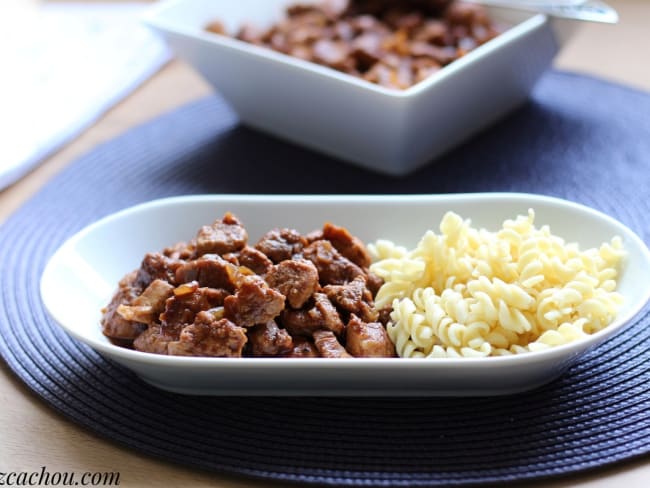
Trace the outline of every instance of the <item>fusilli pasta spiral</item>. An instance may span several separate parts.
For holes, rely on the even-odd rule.
[[[617,237],[597,248],[581,251],[577,245],[552,234],[548,226],[534,227],[534,210],[529,210],[528,215],[505,221],[498,232],[472,228],[469,221],[452,212],[446,213],[440,224],[440,235],[430,230],[425,233],[415,249],[409,251],[385,239],[368,247],[376,261],[370,270],[385,280],[375,299],[377,308],[392,307],[387,331],[401,357],[478,357],[514,354],[545,349],[575,340],[602,329],[613,320],[622,301],[621,295],[615,292],[618,269],[625,254],[621,239]]]

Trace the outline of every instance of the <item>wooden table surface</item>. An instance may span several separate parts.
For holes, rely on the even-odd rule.
[[[88,432],[64,418],[34,395],[0,361],[0,472],[39,471],[43,465],[49,472],[120,472],[120,485],[128,487],[180,486],[242,487],[246,486],[273,487],[280,485],[202,472],[159,461],[122,447]],[[128,129],[169,110],[210,93],[210,87],[184,63],[174,60],[129,97],[110,111],[94,125],[20,181],[0,193],[0,223],[4,220],[55,174],[72,161],[101,142],[107,141]],[[592,74],[650,92],[650,0],[608,0],[621,13],[621,22],[616,26],[582,24],[577,34],[557,59],[556,65],[561,68]],[[650,487],[650,456],[569,478],[534,483],[534,486],[563,487]],[[19,1],[3,0],[5,14],[8,7],[17,8]],[[4,10],[0,6],[0,19]]]

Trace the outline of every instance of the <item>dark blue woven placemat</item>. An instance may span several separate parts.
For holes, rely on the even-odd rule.
[[[43,311],[38,290],[40,275],[47,259],[63,241],[88,223],[116,210],[157,197],[197,193],[429,193],[491,191],[535,192],[558,196],[590,205],[618,218],[649,242],[650,234],[650,95],[578,75],[552,72],[543,77],[529,104],[436,163],[401,180],[372,174],[238,126],[230,109],[218,97],[207,98],[149,123],[97,148],[61,173],[7,221],[0,230],[0,352],[11,369],[45,401],[77,423],[133,449],[175,462],[216,471],[278,480],[345,485],[384,486],[430,486],[534,479],[577,472],[650,453],[650,316],[647,310],[623,333],[592,352],[560,379],[538,390],[513,396],[469,399],[401,398],[204,398],[181,396],[156,390],[62,333]]]

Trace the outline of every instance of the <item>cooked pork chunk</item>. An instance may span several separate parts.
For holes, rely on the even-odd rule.
[[[319,286],[318,279],[318,273],[313,263],[303,259],[298,260],[285,260],[273,266],[265,276],[266,281],[270,287],[275,289],[285,296],[289,305],[295,309],[301,308],[309,299]]]
[[[225,316],[237,324],[243,327],[250,327],[257,324],[263,324],[277,317],[284,308],[285,296],[269,287],[263,279],[257,276],[248,276],[242,280],[241,284],[236,294],[226,297],[224,301]]]
[[[159,321],[159,316],[165,309],[166,300],[173,294],[174,287],[167,282],[162,280],[156,279],[137,297],[133,300],[131,305],[122,304],[118,307],[117,311],[120,316],[126,320],[144,323],[151,325]]]
[[[342,227],[337,226],[330,223],[326,223],[323,228],[323,239],[330,241],[334,247],[338,250],[341,255],[348,259],[361,268],[366,268],[370,266],[371,262],[371,258],[362,241],[356,237],[352,236],[348,230]]]
[[[197,281],[200,287],[205,287],[224,289],[234,293],[240,278],[239,275],[238,267],[228,262],[218,255],[212,254],[206,254],[201,257],[183,264],[176,269],[175,276],[176,282],[180,284]]]
[[[146,254],[137,273],[136,283],[143,289],[147,287],[153,280],[159,279],[168,282],[173,285],[177,284],[175,280],[175,275],[176,269],[184,262],[164,255],[164,254],[155,252]]]
[[[252,356],[265,357],[283,355],[289,352],[293,349],[293,342],[291,337],[288,332],[284,329],[279,328],[275,321],[270,321],[265,324],[256,325],[248,331],[249,349]]]
[[[133,342],[134,349],[143,352],[147,352],[157,354],[168,354],[168,344],[176,339],[174,337],[163,333],[160,326],[151,326],[137,337]]]
[[[314,332],[313,336],[315,345],[320,354],[321,357],[328,358],[350,358],[352,357],[338,341],[336,337],[332,331],[324,330],[321,330]]]
[[[318,350],[315,345],[310,339],[303,337],[297,337],[293,339],[293,348],[286,357],[299,358],[307,358],[320,357]]]
[[[247,338],[245,329],[236,325],[227,319],[217,319],[208,311],[202,311],[197,314],[193,324],[185,327],[181,332],[177,341],[170,342],[168,346],[168,353],[174,355],[221,357],[241,357]]]
[[[313,296],[313,306],[307,309],[295,310],[289,309],[285,309],[281,316],[281,322],[287,329],[292,336],[298,336],[311,337],[314,332],[318,330],[329,330],[340,336],[343,333],[345,325],[342,321],[336,309],[329,300],[325,294],[316,292]]]
[[[178,286],[173,291],[173,295],[165,302],[165,310],[160,317],[164,332],[170,334],[178,333],[185,326],[193,323],[197,314],[202,311],[222,306],[224,303],[224,299],[228,294],[227,290],[200,287],[196,281]]]
[[[341,255],[329,241],[324,240],[320,240],[312,243],[303,250],[303,254],[304,258],[310,260],[316,267],[318,271],[320,284],[323,286],[330,284],[336,284],[341,285],[352,281],[355,277],[365,275],[364,271],[358,266],[348,259]]]
[[[323,288],[324,292],[331,301],[339,308],[347,312],[354,313],[358,315],[367,321],[373,321],[377,320],[377,313],[374,309],[372,293],[366,287],[366,279],[362,276],[357,276],[353,281],[343,285],[328,285]]]
[[[238,264],[251,270],[258,275],[265,275],[270,270],[274,263],[262,252],[250,246],[245,246],[238,254]]]
[[[353,314],[346,327],[346,348],[349,353],[356,357],[395,357],[395,348],[388,336],[386,330],[382,324],[377,322],[366,323]]]
[[[211,225],[202,227],[199,231],[196,237],[196,252],[199,257],[205,254],[221,254],[238,251],[245,246],[248,238],[247,232],[238,220],[231,214],[227,212],[221,220],[217,220]]]
[[[117,292],[113,296],[111,301],[104,310],[101,322],[103,334],[110,338],[129,342],[134,339],[146,329],[146,324],[141,323],[128,320],[121,316],[118,311],[121,306],[130,306],[143,290],[140,287],[135,285],[137,278],[137,271],[133,271],[125,276],[119,283]]]
[[[275,229],[270,231],[260,239],[255,248],[263,253],[272,261],[276,264],[280,262],[291,258],[295,254],[300,253],[307,242],[306,240],[298,231],[290,229]]]

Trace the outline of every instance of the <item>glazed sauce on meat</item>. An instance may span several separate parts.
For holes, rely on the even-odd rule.
[[[101,322],[103,333],[116,345],[154,354],[219,357],[395,357],[395,350],[375,309],[373,299],[381,280],[369,272],[370,257],[363,243],[344,228],[328,223],[321,229],[304,235],[293,229],[272,229],[258,241],[250,244],[245,226],[233,215],[228,213],[221,218],[200,228],[191,240],[145,254],[139,268],[124,276],[109,304],[104,308]]]

